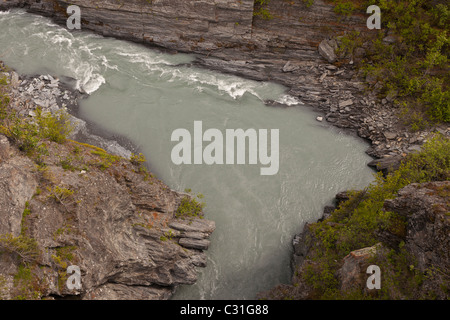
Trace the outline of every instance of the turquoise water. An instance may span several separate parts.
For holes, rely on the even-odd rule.
[[[373,180],[372,172],[366,165],[371,159],[364,152],[368,146],[362,141],[326,124],[315,121],[316,114],[296,99],[285,94],[286,88],[276,84],[252,81],[191,66],[194,56],[182,54],[168,55],[133,43],[102,37],[86,32],[70,32],[45,18],[18,11],[0,13],[0,58],[21,73],[34,74],[50,74],[76,78],[78,88],[90,93],[90,97],[82,101],[79,111],[82,117],[105,129],[128,138],[143,152],[153,173],[173,189],[183,191],[188,188],[204,195],[206,217],[216,222],[217,229],[212,236],[212,243],[207,253],[209,266],[199,270],[199,281],[194,285],[179,288],[173,299],[253,299],[257,292],[268,289],[277,284],[289,282],[291,271],[289,267],[293,235],[300,232],[304,223],[316,220],[320,217],[324,206],[330,203],[337,192],[352,188],[362,188]],[[224,133],[226,129],[279,129],[279,170],[276,175],[260,176],[261,165],[175,165],[171,159],[171,152],[176,143],[171,141],[172,132],[183,127],[193,133],[194,121],[202,121],[204,130],[214,128]],[[283,103],[286,107],[268,107],[262,102],[268,98]]]

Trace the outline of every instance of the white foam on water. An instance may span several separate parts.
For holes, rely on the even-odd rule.
[[[247,93],[255,96],[259,99],[262,99],[258,93],[265,85],[265,84],[243,79],[228,75],[214,75],[210,74],[203,69],[202,72],[198,72],[194,69],[190,68],[186,68],[183,72],[174,72],[174,76],[179,80],[186,82],[191,86],[194,86],[195,90],[202,92],[208,86],[215,87],[221,94],[225,94],[236,100],[243,97]]]
[[[151,52],[129,52],[122,49],[116,54],[127,59],[130,63],[140,64],[147,72],[159,74],[159,78],[164,81],[171,82],[181,81],[193,87],[196,91],[201,92],[208,87],[215,87],[221,94],[225,94],[234,99],[238,99],[242,97],[247,93],[251,94],[262,100],[258,92],[263,91],[266,84],[250,80],[247,80],[230,75],[220,74],[215,74],[188,66],[174,64],[173,62],[168,61],[159,55]]]
[[[89,79],[83,86],[82,84],[82,88],[86,93],[91,94],[96,91],[106,82],[105,78],[101,75],[97,74],[93,74]]]
[[[276,100],[274,101],[288,106],[300,105],[304,105],[304,103],[297,98],[293,96],[286,94],[284,94]]]

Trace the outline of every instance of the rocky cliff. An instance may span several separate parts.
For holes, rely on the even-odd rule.
[[[449,299],[450,279],[449,269],[450,261],[450,240],[448,236],[450,231],[450,205],[449,201],[450,181],[438,181],[419,184],[415,183],[408,185],[400,190],[394,199],[389,199],[384,202],[383,210],[402,217],[402,223],[395,228],[390,228],[379,233],[378,237],[380,242],[376,245],[351,251],[348,255],[336,263],[336,269],[334,276],[337,282],[332,285],[336,287],[335,296],[353,299],[358,298],[399,299]],[[314,229],[314,224],[307,224],[302,232],[294,240],[294,253],[292,263],[294,272],[292,285],[279,285],[270,291],[260,294],[258,298],[273,299],[314,299],[317,288],[311,285],[311,278],[305,277],[306,271],[317,263],[314,257],[317,252],[318,239]],[[367,288],[367,279],[371,276],[367,272],[368,265],[376,265],[380,267],[380,278],[381,288],[372,289]],[[340,224],[324,221],[328,228],[336,228]]]
[[[58,103],[53,103],[55,91],[58,99],[65,95],[67,101],[72,95],[60,87],[58,80],[50,76],[24,79],[13,72],[3,72],[10,86],[0,88],[0,94],[10,96],[0,104],[0,299],[46,299],[50,298],[111,299],[169,299],[178,285],[196,283],[197,267],[206,267],[206,256],[204,252],[209,246],[209,237],[215,228],[214,222],[203,218],[200,204],[187,195],[175,192],[147,171],[143,164],[144,158],[137,156],[127,158],[111,154],[100,148],[71,140],[55,142],[49,139],[32,140],[51,127],[51,122],[42,123],[47,117],[41,118],[36,102],[46,92],[50,98],[42,111],[57,114]],[[67,270],[71,265],[80,267],[82,289],[70,289],[67,285],[68,276]],[[16,121],[24,116],[28,116],[26,120]],[[12,116],[14,110],[20,118]]]
[[[243,61],[256,59],[267,60],[291,60],[299,61],[320,59],[316,48],[324,38],[337,32],[363,27],[365,22],[360,17],[342,18],[334,14],[332,6],[321,0],[316,1],[310,8],[302,1],[270,1],[267,8],[273,19],[265,19],[257,14],[258,6],[254,0],[210,0],[158,0],[146,1],[142,0],[122,1],[103,0],[95,1],[76,0],[69,3],[81,7],[82,28],[108,36],[112,36],[181,51],[199,53],[231,60],[236,58]],[[58,22],[65,25],[68,15],[65,11],[69,4],[65,1],[55,0],[33,1],[29,0],[3,0],[0,6],[4,8],[22,6],[33,12],[53,17]]]
[[[365,55],[364,46],[354,55],[336,52],[342,45],[338,39],[341,35],[355,31],[367,31],[366,24],[367,15],[361,14],[345,16],[335,14],[333,5],[323,0],[317,0],[310,6],[303,0],[290,1],[272,0],[262,8],[271,15],[269,20],[260,14],[261,6],[253,0],[216,0],[212,1],[192,0],[114,1],[110,0],[96,1],[75,0],[70,3],[79,6],[81,10],[81,28],[107,36],[112,36],[166,49],[200,54],[195,63],[201,66],[258,80],[269,80],[281,83],[290,89],[289,93],[315,109],[319,114],[318,119],[355,133],[372,143],[367,154],[376,157],[400,157],[420,147],[430,131],[409,132],[398,119],[398,109],[394,107],[392,96],[382,100],[377,96],[376,83],[368,91],[363,76],[354,69],[353,62]],[[68,16],[66,12],[68,2],[56,0],[2,0],[0,4],[0,9],[22,7],[30,12],[48,16],[65,27]],[[439,129],[450,134],[449,128],[443,127]]]

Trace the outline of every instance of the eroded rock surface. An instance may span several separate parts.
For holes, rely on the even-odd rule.
[[[10,299],[18,296],[16,291],[24,290],[28,298],[35,294],[40,297],[62,297],[75,295],[85,299],[168,299],[178,284],[195,284],[197,277],[197,268],[206,266],[206,258],[202,250],[208,249],[209,237],[215,228],[214,222],[199,218],[179,219],[173,217],[184,195],[171,190],[156,178],[143,175],[128,159],[116,158],[105,170],[102,158],[96,155],[97,149],[73,142],[68,142],[63,145],[47,142],[49,153],[45,160],[45,166],[38,166],[11,145],[12,153],[6,161],[3,156],[0,165],[0,234],[35,239],[40,256],[33,262],[25,262],[13,251],[5,251],[5,240],[2,247],[0,276],[6,281]],[[66,286],[66,270],[69,265],[79,265],[82,275],[82,290],[71,291]],[[14,280],[20,269],[26,267],[32,278],[39,282],[30,293],[27,286],[20,287]],[[71,170],[60,167],[61,159],[71,159]],[[5,137],[0,135],[3,150]]]

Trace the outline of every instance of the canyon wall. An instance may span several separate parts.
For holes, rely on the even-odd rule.
[[[334,13],[333,6],[321,0],[316,0],[310,8],[301,0],[292,1],[278,0],[271,0],[265,8],[270,14],[271,19],[265,19],[258,14],[260,7],[251,0],[154,0],[150,1],[142,0],[121,1],[107,0],[90,1],[82,0],[74,0],[69,3],[79,6],[81,10],[82,29],[96,32],[105,36],[111,36],[185,52],[200,53],[227,59],[247,60],[251,59],[300,60],[316,60],[320,58],[317,52],[317,45],[327,36],[356,28],[364,27],[364,20],[357,16],[345,18]],[[68,17],[66,10],[69,4],[67,1],[53,0],[3,0],[0,4],[0,8],[17,7],[26,7],[28,11],[52,17],[58,23],[65,24]]]

